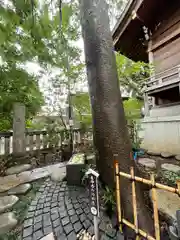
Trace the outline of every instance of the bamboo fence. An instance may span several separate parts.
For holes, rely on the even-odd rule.
[[[134,175],[134,169],[135,168],[131,167],[130,172],[130,174],[120,171],[120,167],[118,162],[116,160],[115,163],[115,169],[116,191],[116,196],[117,208],[119,227],[119,228],[122,233],[122,226],[123,224],[134,230],[136,234],[136,240],[138,240],[140,236],[141,236],[148,239],[149,240],[160,240],[160,230],[159,221],[158,210],[157,199],[156,188],[161,189],[174,193],[178,194],[180,197],[180,180],[177,181],[177,188],[175,188],[155,182],[155,178],[153,174],[152,173],[149,181],[149,179],[145,179]],[[150,186],[152,190],[152,197],[153,209],[154,221],[155,237],[151,236],[143,230],[138,227],[138,219],[137,208],[136,189],[136,182],[144,183],[145,184]],[[121,198],[120,177],[124,177],[130,180],[132,187],[132,196],[133,216],[133,223],[130,222],[122,216]]]

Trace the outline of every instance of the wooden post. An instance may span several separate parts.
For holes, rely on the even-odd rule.
[[[148,94],[146,93],[144,93],[144,112],[145,116],[149,116],[149,107],[148,98]]]
[[[5,155],[9,155],[10,153],[10,137],[7,137],[6,135],[5,140]]]
[[[118,161],[115,161],[115,170],[116,186],[116,197],[117,205],[118,219],[118,223],[120,224],[119,226],[121,234],[122,232],[122,220],[121,209],[121,205],[120,190],[120,182],[119,169],[119,165]]]
[[[25,107],[23,104],[19,103],[15,103],[14,106],[13,126],[13,155],[24,155],[26,150],[26,146],[25,131]]]
[[[29,133],[29,150],[32,154],[34,147],[34,142],[33,137],[33,133]]]
[[[38,132],[36,135],[36,150],[40,150],[41,142],[40,138],[40,134]]]
[[[156,240],[160,240],[160,234],[159,219],[158,212],[157,199],[156,192],[155,181],[154,174],[151,174],[152,190],[152,198],[153,206],[154,216],[154,220],[155,234]]]
[[[133,207],[134,223],[136,235],[136,240],[140,239],[139,238],[138,231],[138,222],[137,207],[136,195],[135,182],[134,169],[135,168],[131,167],[131,172],[130,170],[131,174],[132,188],[132,203]]]

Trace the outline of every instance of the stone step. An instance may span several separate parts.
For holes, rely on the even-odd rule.
[[[147,169],[155,169],[156,168],[156,164],[155,160],[148,158],[139,158],[138,163]]]
[[[7,195],[19,195],[26,194],[31,188],[31,184],[27,183],[28,184],[23,184],[13,188],[8,191],[7,190]]]
[[[180,166],[173,164],[166,163],[161,165],[162,170],[164,170],[176,173],[180,173]]]
[[[0,217],[0,234],[2,234],[6,233],[10,231],[16,226],[18,221],[17,220],[15,217],[15,216],[13,212],[6,212],[8,213],[1,214]]]
[[[33,167],[29,164],[22,164],[24,165],[19,165],[11,167],[6,170],[6,175],[8,175],[17,174],[31,169]]]
[[[176,219],[176,211],[180,209],[180,199],[178,195],[174,193],[169,192],[161,189],[157,189],[156,191],[157,195],[157,203],[159,212],[166,216],[168,220],[169,219],[174,220]],[[150,190],[150,196],[152,199],[152,190]]]
[[[61,163],[55,164],[40,168],[37,168],[30,171],[26,171],[18,174],[9,175],[4,177],[0,177],[0,193],[5,192],[13,188],[25,183],[29,183],[48,176],[51,175],[54,170],[55,169],[60,168],[65,169],[66,163],[65,162]]]
[[[12,207],[19,199],[17,196],[13,195],[9,196],[6,196],[0,197],[0,213],[1,213]]]

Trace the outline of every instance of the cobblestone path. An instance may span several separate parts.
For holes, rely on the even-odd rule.
[[[94,235],[93,228],[93,218],[90,212],[89,205],[89,199],[88,192],[82,187],[67,186],[66,182],[55,183],[48,179],[44,183],[39,190],[36,197],[32,202],[29,208],[27,216],[23,226],[22,239],[25,240],[38,240],[50,233],[53,232],[55,240],[74,240],[78,239],[77,236],[80,232],[85,231],[89,233],[90,238]],[[101,240],[116,239],[116,232],[111,226],[109,218],[105,216],[101,211],[100,214],[100,224],[99,226],[100,230]]]

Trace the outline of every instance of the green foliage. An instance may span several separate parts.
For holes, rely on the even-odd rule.
[[[91,108],[90,103],[89,94],[85,92],[79,92],[81,93],[77,93],[72,96],[72,105],[75,112],[75,114],[76,120],[80,122],[81,124],[81,128],[84,129],[88,128],[88,127],[92,126],[92,121]]]
[[[141,117],[141,109],[143,105],[143,101],[139,100],[135,98],[130,98],[130,99],[123,101],[124,108],[125,112],[125,117],[126,115],[127,120],[138,119]]]
[[[105,205],[109,205],[113,207],[111,208],[114,208],[116,203],[115,198],[115,194],[114,190],[111,189],[107,186],[106,185],[104,193],[102,197],[103,201],[104,201]]]
[[[162,173],[163,182],[169,185],[176,185],[176,182],[179,178],[180,180],[180,172],[177,173],[169,171],[163,170]]]
[[[116,55],[116,62],[119,80],[120,82],[121,89],[123,89],[128,93],[134,98],[138,98],[142,99],[143,93],[142,95],[143,90],[142,92],[145,83],[145,79],[149,77],[150,69],[148,64],[141,62],[134,62],[122,55],[118,53]]]

